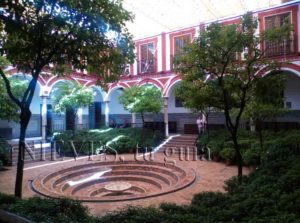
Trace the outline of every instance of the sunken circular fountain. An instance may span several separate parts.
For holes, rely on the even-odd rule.
[[[195,172],[191,169],[184,169],[174,165],[155,162],[142,162],[128,161],[126,162],[104,162],[94,163],[76,166],[65,169],[43,176],[36,178],[32,183],[33,190],[38,193],[48,197],[67,197],[83,201],[97,202],[118,201],[139,199],[161,195],[174,192],[184,188],[193,183],[195,179]]]

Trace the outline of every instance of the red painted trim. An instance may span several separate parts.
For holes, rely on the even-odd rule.
[[[52,88],[54,83],[61,80],[62,81],[69,80],[67,81],[77,82],[75,79],[70,76],[66,76],[62,77],[56,77],[49,81],[47,84],[48,87]]]
[[[221,24],[226,25],[224,26],[229,25],[236,24],[237,25],[241,23],[241,18],[235,18],[233,19],[224,21],[223,20]]]
[[[116,87],[124,88],[125,89],[130,87],[125,83],[123,82],[115,82],[117,83],[113,83],[113,84],[109,86],[108,93],[108,94],[111,93],[111,90]]]
[[[45,86],[46,84],[46,82],[43,77],[39,76],[37,81],[40,86]],[[18,74],[19,73],[23,73],[19,71],[15,68],[12,69],[8,71],[5,72],[8,73],[10,75]],[[29,74],[25,74],[27,75],[31,77],[31,75]]]
[[[157,80],[149,78],[145,78],[147,79],[144,79],[137,84],[138,86],[142,86],[144,84],[148,84],[146,83],[151,84],[152,84],[158,87],[159,87],[159,88],[163,93],[163,87]]]
[[[140,57],[140,46],[144,44],[150,43],[154,43],[154,49],[156,49],[155,52],[155,63],[154,72],[156,73],[158,69],[157,66],[158,62],[157,64],[157,51],[158,51],[157,47],[158,37],[154,37],[154,38],[145,39],[141,41],[136,41],[135,46],[137,50],[137,61],[138,59],[137,63],[139,63]],[[139,70],[137,70],[137,74],[140,74]],[[138,66],[139,68],[139,65]]]
[[[285,68],[289,69],[294,70],[300,73],[300,66],[296,64],[288,63],[289,64],[285,63],[282,63],[280,68],[282,68],[279,70],[284,70],[284,68]],[[264,68],[260,70],[257,74],[259,76],[263,76],[267,73],[271,71],[271,70]]]
[[[167,34],[163,33],[161,35],[162,48],[161,50],[162,60],[162,71],[166,71],[166,35]]]
[[[191,28],[191,29],[184,30],[182,31],[174,32],[170,34],[169,33],[170,43],[170,57],[171,61],[174,55],[174,37],[180,36],[191,35],[191,41],[193,41],[195,36],[196,30],[195,28]],[[171,69],[172,71],[172,60],[170,64]]]
[[[259,32],[261,33],[264,31],[265,27],[265,17],[268,17],[273,15],[282,14],[287,12],[291,12],[292,19],[292,23],[294,34],[293,38],[294,40],[294,51],[295,53],[290,55],[290,56],[294,56],[298,54],[298,35],[298,5],[291,5],[293,6],[284,7],[273,10],[263,11],[265,12],[258,13],[259,25]],[[264,49],[264,43],[262,43],[261,46],[261,50]]]
[[[168,94],[174,83],[177,82],[177,81],[182,79],[181,76],[178,75],[173,78],[171,80],[168,86],[167,85],[163,92],[163,96],[166,97],[168,97]]]

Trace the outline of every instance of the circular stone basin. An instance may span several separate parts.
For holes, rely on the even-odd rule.
[[[39,194],[49,197],[66,197],[88,202],[108,202],[130,200],[140,199],[162,195],[180,190],[188,186],[194,182],[195,178],[195,173],[192,169],[179,167],[175,165],[151,161],[135,161],[113,162],[105,162],[101,161],[75,166],[57,171],[49,174],[43,174],[32,181],[32,189]]]
[[[122,192],[130,189],[133,186],[129,183],[125,182],[112,182],[114,183],[110,183],[105,186],[105,189],[112,192]]]

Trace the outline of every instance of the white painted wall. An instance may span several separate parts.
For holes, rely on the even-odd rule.
[[[191,111],[190,110],[183,107],[175,107],[175,97],[176,85],[172,87],[170,91],[170,95],[168,99],[168,112],[171,113],[191,113]]]
[[[41,112],[41,107],[40,107],[42,103],[42,98],[40,96],[40,89],[39,85],[37,85],[35,91],[32,101],[31,106],[30,104],[30,109],[33,115],[34,114],[40,114]]]
[[[299,77],[294,74],[288,74],[288,76],[285,89],[284,92],[285,102],[291,102],[292,104],[291,110],[300,110],[300,77]]]
[[[119,89],[115,90],[111,93],[109,104],[109,114],[130,114],[129,112],[124,109],[122,104],[120,104],[118,98],[122,93],[123,92]]]

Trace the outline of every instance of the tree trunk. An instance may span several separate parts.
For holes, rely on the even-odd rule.
[[[20,134],[19,141],[18,158],[17,169],[15,185],[15,196],[21,198],[22,198],[22,192],[23,178],[23,174],[24,162],[26,145],[25,144],[25,140],[27,127],[31,117],[31,113],[29,109],[30,108],[23,108],[21,109],[20,120]]]
[[[143,112],[141,112],[142,124],[142,128],[144,128],[144,116]]]
[[[241,154],[240,147],[237,140],[237,132],[233,133],[232,134],[232,141],[233,139],[235,149],[237,162],[238,168],[238,179],[239,183],[242,183],[243,169],[243,159]]]

